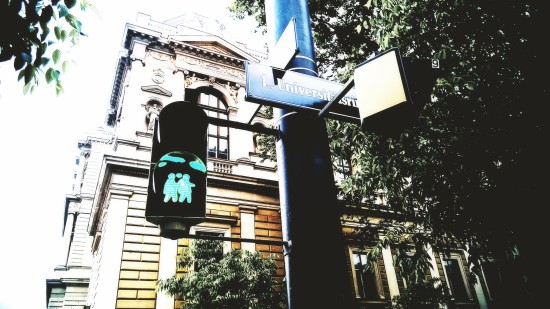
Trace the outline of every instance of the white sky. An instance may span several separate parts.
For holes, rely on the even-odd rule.
[[[100,17],[89,11],[81,18],[84,32],[90,36],[82,40],[80,45],[71,49],[71,58],[75,62],[62,77],[65,93],[56,98],[54,88],[46,87],[32,95],[22,95],[22,83],[18,82],[11,63],[0,63],[0,107],[4,112],[0,126],[0,162],[2,166],[0,173],[0,309],[46,308],[45,280],[52,273],[55,266],[64,263],[60,244],[62,229],[65,195],[69,192],[78,140],[84,137],[83,133],[103,125],[106,110],[108,106],[116,63],[126,22],[135,22],[138,12],[150,15],[153,20],[161,21],[178,16],[190,10],[212,18],[228,19],[229,13],[225,10],[231,0],[88,0],[98,8]],[[226,24],[232,30],[230,20]]]

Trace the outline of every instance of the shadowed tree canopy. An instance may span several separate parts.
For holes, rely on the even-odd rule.
[[[70,46],[75,45],[83,34],[81,30],[82,25],[76,16],[72,14],[78,2],[81,10],[92,7],[87,0],[54,0],[50,1],[30,0],[0,0],[0,19],[5,27],[0,33],[0,62],[13,60],[14,70],[19,72],[18,79],[24,81],[23,93],[33,92],[43,78],[48,84],[54,83],[57,95],[62,92],[61,74],[66,70],[68,62],[62,60],[62,45]]]
[[[548,171],[543,145],[548,141],[545,106],[549,101],[549,85],[545,78],[549,67],[549,50],[544,47],[542,29],[548,29],[548,15],[543,1],[491,0],[466,1],[346,0],[310,1],[309,6],[320,73],[327,78],[344,81],[353,74],[353,68],[371,55],[397,46],[404,57],[444,60],[445,70],[434,86],[430,100],[415,103],[420,110],[414,124],[398,135],[389,137],[360,132],[356,126],[330,120],[328,128],[333,156],[350,161],[354,173],[339,186],[349,204],[373,203],[382,191],[389,206],[402,215],[401,220],[415,223],[393,240],[429,244],[441,253],[453,247],[467,249],[474,267],[479,259],[488,254],[496,258],[510,274],[510,291],[525,291],[524,297],[509,301],[511,308],[530,301],[533,306],[540,301],[543,263],[540,247],[545,219],[542,210],[547,203],[543,197]],[[264,0],[235,0],[232,9],[236,17],[251,15],[265,26]],[[392,223],[378,228],[392,229]],[[371,235],[366,229],[362,234],[367,238]]]

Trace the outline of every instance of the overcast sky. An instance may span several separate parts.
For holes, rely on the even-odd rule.
[[[63,254],[60,250],[65,195],[69,192],[77,149],[77,142],[84,134],[103,124],[105,113],[108,107],[115,67],[126,22],[134,22],[139,11],[152,16],[152,20],[161,21],[181,15],[191,9],[208,17],[221,19],[228,18],[229,14],[226,8],[231,0],[88,0],[98,8],[99,17],[90,11],[81,18],[87,38],[70,51],[74,63],[63,77],[65,93],[56,98],[54,88],[47,87],[31,95],[22,95],[22,83],[17,82],[11,63],[0,63],[0,107],[2,111],[0,126],[0,161],[2,165],[0,178],[0,309],[26,309],[46,308],[45,280],[52,273],[55,265],[63,264]],[[231,30],[231,20],[226,23]]]

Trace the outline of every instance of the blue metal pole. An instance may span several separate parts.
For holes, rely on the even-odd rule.
[[[290,252],[285,256],[286,278],[289,308],[297,309],[306,308],[351,308],[351,288],[346,254],[340,221],[340,212],[337,205],[336,191],[325,122],[314,114],[300,113],[279,109],[276,115],[279,119],[280,138],[277,142],[277,158],[282,219],[283,239],[291,242]],[[286,69],[310,75],[317,76],[317,70],[311,25],[307,0],[266,0],[266,20],[274,45],[292,18],[296,18],[296,28],[299,52]]]

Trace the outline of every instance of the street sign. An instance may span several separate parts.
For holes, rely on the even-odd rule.
[[[285,71],[257,63],[245,62],[246,80],[246,100],[252,102],[263,104],[283,109],[298,110],[308,110],[318,113],[324,106],[328,102],[339,93],[344,86],[343,84],[304,74],[291,71]],[[355,89],[351,89],[328,113],[327,117],[359,124],[359,115],[357,107],[357,98],[355,94]]]
[[[292,18],[282,34],[275,45],[269,53],[268,62],[269,66],[275,67],[281,69],[285,69],[288,64],[292,59],[298,52],[298,46],[296,34],[296,19]]]

